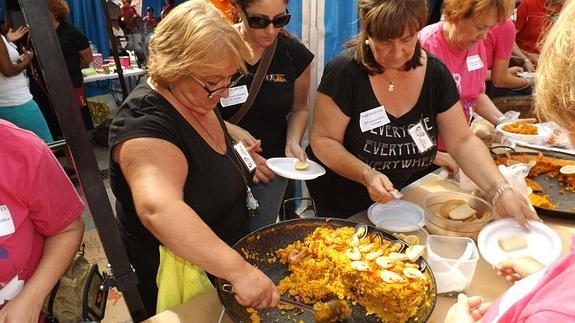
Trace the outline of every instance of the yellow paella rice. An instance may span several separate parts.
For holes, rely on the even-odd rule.
[[[419,307],[426,301],[425,296],[432,283],[428,273],[421,273],[416,262],[423,252],[424,247],[419,245],[413,246],[402,252],[398,252],[402,245],[376,236],[367,236],[360,239],[354,234],[354,228],[348,227],[337,228],[319,227],[302,241],[297,241],[276,252],[281,262],[287,264],[291,273],[279,282],[278,287],[281,293],[285,293],[307,304],[312,304],[333,295],[363,306],[369,314],[374,314],[385,322],[405,322],[416,313]]]

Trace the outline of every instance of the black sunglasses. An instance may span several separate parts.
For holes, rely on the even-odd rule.
[[[272,20],[267,17],[257,16],[250,16],[245,9],[246,8],[241,7],[244,13],[247,18],[248,24],[251,28],[260,29],[266,28],[269,24],[273,24],[274,27],[279,28],[286,26],[290,22],[291,16],[286,8],[286,13],[283,13],[276,16]]]

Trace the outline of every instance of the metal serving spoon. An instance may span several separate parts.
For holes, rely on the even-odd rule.
[[[289,305],[312,313],[317,323],[336,322],[345,319],[349,317],[351,312],[347,302],[337,299],[330,300],[324,303],[322,307],[316,310],[313,306],[301,303],[283,296],[280,299],[280,303],[285,305]]]
[[[348,318],[351,312],[347,302],[339,299],[333,299],[324,303],[322,307],[316,310],[313,306],[307,305],[281,295],[279,303],[282,304],[292,306],[309,312],[313,315],[316,322],[321,323],[336,322]],[[223,284],[221,288],[225,293],[235,294],[232,284]]]

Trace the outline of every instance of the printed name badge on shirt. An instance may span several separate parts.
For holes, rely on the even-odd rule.
[[[361,131],[364,132],[386,125],[390,122],[389,118],[385,110],[384,106],[380,106],[360,113],[360,118],[359,122]]]
[[[243,144],[243,143],[240,142],[236,144],[235,143],[234,148],[243,162],[250,172],[252,171],[256,168],[256,164]]]
[[[421,121],[416,124],[409,127],[408,132],[416,145],[420,154],[428,150],[434,146],[434,144],[430,137],[428,133],[425,129]]]
[[[15,232],[15,228],[13,220],[10,212],[7,206],[5,205],[0,205],[0,237],[5,236],[11,234]]]
[[[20,280],[17,273],[9,282],[0,289],[0,307],[7,301],[14,299],[23,290],[24,284],[24,280]]]
[[[476,54],[477,55],[468,56],[467,59],[467,67],[469,72],[471,72],[477,70],[478,70],[484,67],[484,65],[482,61],[480,56]]]
[[[222,107],[226,107],[230,106],[244,103],[247,100],[249,93],[246,85],[240,85],[242,86],[238,86],[230,88],[228,97],[223,98],[220,98],[220,103]]]

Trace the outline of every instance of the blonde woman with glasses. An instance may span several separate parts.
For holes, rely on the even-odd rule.
[[[149,79],[135,89],[121,106],[112,123],[110,136],[111,150],[110,171],[111,187],[117,199],[117,221],[130,257],[139,279],[139,290],[149,314],[156,313],[156,300],[160,308],[156,281],[160,260],[159,248],[165,247],[183,261],[188,262],[206,271],[211,276],[225,279],[233,285],[238,302],[246,307],[262,308],[275,306],[279,299],[279,294],[272,281],[262,272],[245,261],[243,257],[230,247],[248,232],[249,209],[253,208],[253,197],[249,190],[256,162],[262,162],[256,154],[249,154],[243,146],[234,145],[215,107],[220,99],[227,96],[230,88],[238,81],[238,70],[245,71],[244,61],[251,59],[251,52],[239,33],[214,6],[203,0],[191,0],[177,6],[160,23],[150,44]]]

